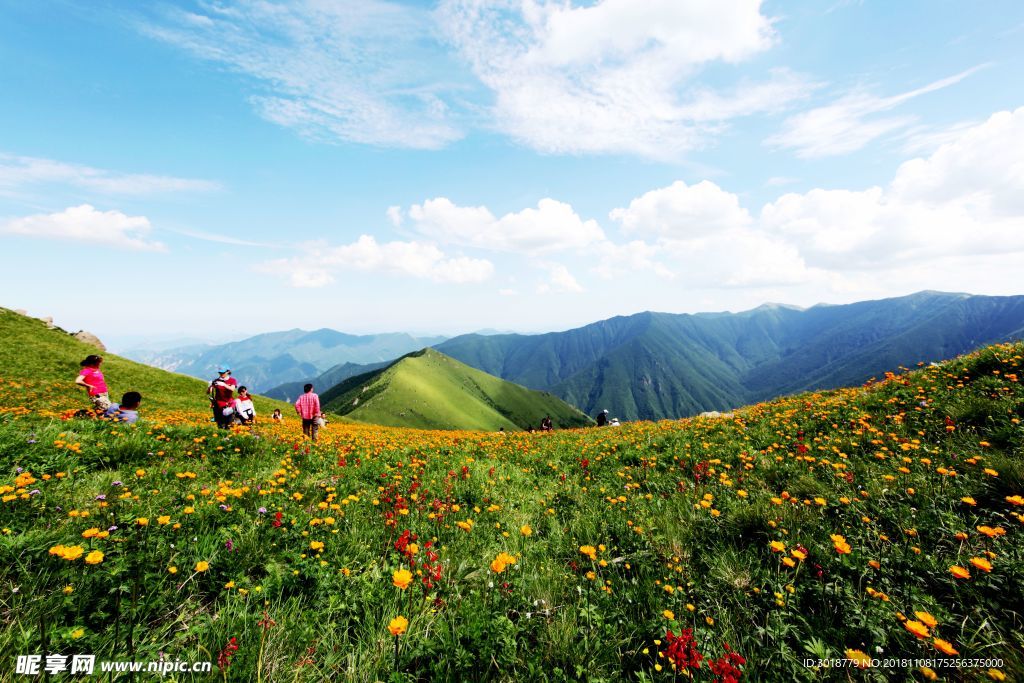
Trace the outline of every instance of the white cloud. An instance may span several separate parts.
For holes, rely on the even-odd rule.
[[[49,214],[40,214],[10,219],[0,224],[0,234],[12,235],[46,239],[67,240],[134,250],[162,251],[166,248],[160,242],[150,242],[145,239],[151,229],[150,221],[145,216],[128,216],[118,210],[100,211],[87,204],[70,207],[61,212]]]
[[[564,265],[555,263],[539,264],[548,271],[548,280],[538,284],[536,290],[538,294],[549,293],[582,293],[584,289]]]
[[[691,186],[682,181],[677,181],[668,187],[650,191],[632,201],[627,208],[616,208],[610,213],[610,217],[621,224],[627,232],[650,234],[678,238],[694,237],[747,226],[753,221],[747,210],[741,207],[737,195],[722,190],[717,184],[705,180]]]
[[[400,206],[390,206],[386,211],[386,215],[393,226],[397,228],[401,227],[404,219]]]
[[[223,64],[256,80],[262,90],[250,99],[263,118],[313,138],[407,148],[436,149],[462,136],[443,97],[461,86],[451,83],[452,65],[446,62],[433,36],[429,13],[405,4],[375,0],[300,0],[288,3],[274,3],[257,0],[228,0],[216,3],[201,2],[201,14],[169,9],[139,24],[145,34],[179,47],[203,59]]]
[[[889,97],[881,97],[859,90],[848,93],[831,104],[811,109],[790,117],[784,122],[782,131],[766,139],[765,143],[772,147],[794,149],[799,158],[817,158],[843,154],[859,150],[873,140],[894,131],[906,128],[915,123],[916,117],[909,115],[876,116],[919,96],[945,88],[958,83],[986,65],[979,65],[955,75],[934,82],[920,88]]]
[[[569,249],[577,249],[605,239],[603,232],[595,220],[582,220],[569,204],[546,198],[539,201],[537,208],[529,208],[497,218],[485,206],[461,207],[442,196],[410,207],[408,215],[416,231],[440,242],[493,250],[537,254]]]
[[[583,7],[552,0],[505,1],[481,0],[443,0],[436,14],[440,26],[480,80],[496,94],[492,112],[497,128],[534,149],[550,153],[623,152],[664,159],[704,145],[725,120],[762,111],[776,111],[815,87],[800,77],[785,70],[772,72],[766,83],[743,83],[728,95],[694,87],[692,77],[709,63],[737,63],[767,49],[777,40],[770,18],[760,13],[761,0],[721,0],[717,2],[683,2],[679,0],[599,0]]]
[[[615,244],[609,240],[598,245],[599,262],[591,270],[600,277],[604,279],[612,279],[626,274],[649,271],[662,278],[672,279],[676,276],[668,267],[657,259],[661,254],[661,249],[657,246],[641,240],[635,240],[622,244]]]
[[[334,247],[318,243],[304,245],[302,256],[268,261],[256,266],[258,271],[288,277],[292,285],[298,287],[321,287],[334,282],[334,273],[347,270],[405,276],[445,283],[461,284],[483,282],[493,274],[493,264],[487,260],[464,257],[448,257],[434,245],[413,241],[395,241],[379,244],[373,236],[362,235],[355,242]]]
[[[0,153],[0,194],[9,194],[27,187],[45,185],[62,184],[111,195],[128,195],[137,196],[176,192],[199,192],[219,189],[220,185],[213,181],[146,174],[132,174],[100,169],[84,165],[39,158]]]
[[[797,245],[810,263],[839,270],[890,268],[897,264],[965,254],[990,255],[1024,251],[1024,108],[994,114],[985,122],[963,132],[957,139],[940,146],[931,156],[903,162],[888,187],[875,187],[861,191],[816,189],[803,194],[787,194],[762,208],[761,227]]]

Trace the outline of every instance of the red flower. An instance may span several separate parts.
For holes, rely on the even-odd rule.
[[[224,670],[229,666],[231,657],[235,654],[238,649],[237,640],[235,637],[231,637],[224,649],[218,654],[217,662],[219,669]]]
[[[697,649],[692,629],[684,629],[679,636],[675,636],[672,630],[668,630],[665,639],[667,646],[665,654],[675,665],[677,671],[684,671],[690,668],[699,669],[704,658]]]

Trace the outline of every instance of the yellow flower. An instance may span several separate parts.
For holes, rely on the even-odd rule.
[[[790,558],[790,557],[786,557],[782,559],[783,564],[789,568],[795,567],[796,563],[793,559]]]
[[[961,502],[967,505],[972,506],[978,505],[973,497],[966,496],[961,498]]]
[[[501,552],[492,562],[490,566],[491,570],[497,573],[502,573],[506,569],[508,565],[515,564],[518,559],[505,552]]]
[[[325,545],[322,541],[311,541],[310,546],[310,550],[321,551],[324,549]]]
[[[521,534],[524,536],[529,536],[533,534],[532,528],[528,525],[523,525],[520,529]]]
[[[870,667],[871,659],[867,654],[860,650],[854,649],[847,649],[845,652],[846,658],[852,661],[859,668],[866,668]]]
[[[919,670],[922,674],[926,680],[933,681],[937,680],[938,676],[935,671],[930,668],[925,666],[920,666]]]
[[[405,590],[409,585],[412,579],[412,574],[409,570],[403,569],[399,569],[394,572],[392,577],[393,585],[400,589]]]
[[[208,561],[198,561],[195,566],[195,572],[204,572],[208,570],[210,566]]]
[[[82,537],[87,539],[95,537],[100,533],[100,529],[96,528],[91,528],[82,532]]]
[[[69,595],[73,593],[74,589],[72,585],[66,585],[62,591],[64,595]]]
[[[397,637],[406,632],[408,625],[408,620],[403,616],[399,615],[390,621],[388,628],[391,635]]]
[[[1006,681],[1006,675],[1002,673],[999,669],[991,668],[986,672],[989,677],[993,680],[1000,681]]]
[[[806,560],[806,554],[799,550],[794,549],[791,553],[793,557],[800,561]]]
[[[171,575],[176,574],[178,570],[177,567],[172,565],[168,567],[168,571]]]
[[[990,572],[992,567],[991,563],[987,560],[983,558],[973,558],[969,561],[973,566],[985,572]]]
[[[157,518],[157,523],[161,525],[165,525],[169,523],[170,523],[170,516],[161,516]]]
[[[140,518],[139,517],[136,521],[137,525],[142,526],[148,526],[149,524],[149,519],[144,517]]]
[[[785,544],[780,541],[771,541],[769,545],[772,551],[782,553],[785,549]]]
[[[925,625],[918,621],[912,620],[908,620],[902,625],[912,634],[921,639],[927,638],[930,634],[929,630]]]
[[[88,554],[85,558],[85,563],[92,565],[98,564],[102,562],[104,558],[104,553],[98,550],[94,550]]]
[[[969,570],[961,566],[954,565],[949,568],[951,573],[955,578],[964,579],[969,579],[971,576]]]
[[[76,640],[82,638],[85,634],[85,630],[82,628],[78,628],[71,632],[71,637]]]
[[[935,628],[938,623],[937,621],[930,613],[921,611],[916,611],[914,613],[918,620],[919,620],[929,628]]]
[[[671,620],[675,618],[675,617],[674,613],[670,610],[667,609],[663,611],[663,616],[667,619]]]
[[[936,649],[947,655],[952,656],[960,653],[947,641],[938,638],[934,638],[933,643]]]
[[[596,561],[596,556],[597,550],[593,547],[595,546],[586,545],[579,547],[579,552],[589,557],[592,561]]]

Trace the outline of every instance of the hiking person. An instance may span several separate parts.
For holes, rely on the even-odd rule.
[[[90,355],[80,362],[81,370],[74,383],[87,389],[87,394],[97,412],[105,412],[112,404],[109,398],[107,386],[100,366],[104,360],[100,355]]]
[[[243,387],[238,387],[238,398],[235,399],[235,416],[238,417],[238,421],[245,425],[250,425],[256,422],[256,407],[252,401],[252,396],[247,388]]]
[[[111,404],[102,416],[115,422],[124,422],[130,424],[136,423],[139,418],[138,413],[142,398],[141,393],[134,391],[124,393],[119,404],[115,403]]]
[[[608,425],[608,416],[609,412],[608,409],[604,409],[597,415],[596,419],[596,423],[598,427],[602,427]]]
[[[214,419],[219,429],[226,429],[230,427],[232,420],[231,416],[234,411],[233,405],[235,388],[237,387],[237,381],[231,376],[231,369],[224,364],[217,367],[218,377],[212,380],[207,390],[207,394],[210,398]]]
[[[296,411],[302,420],[302,428],[304,436],[309,437],[315,444],[317,441],[317,434],[320,426],[321,410],[318,394],[313,393],[313,385],[309,383],[304,385],[304,392],[296,401],[294,405]]]
[[[551,419],[549,415],[547,415],[542,419],[540,427],[542,431],[552,431],[553,427]]]

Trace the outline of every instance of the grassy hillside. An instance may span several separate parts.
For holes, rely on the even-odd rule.
[[[952,362],[882,379],[869,387],[803,395],[744,408],[731,418],[635,423],[618,428],[563,430],[548,434],[431,431],[331,424],[316,446],[303,445],[296,421],[224,433],[179,407],[191,403],[196,383],[164,381],[166,408],[154,406],[144,427],[51,418],[67,404],[64,364],[22,367],[15,381],[11,364],[65,352],[37,323],[4,320],[3,359],[0,392],[0,585],[5,587],[0,628],[0,678],[12,677],[17,654],[94,653],[102,660],[213,662],[216,680],[313,681],[621,681],[724,680],[733,668],[750,681],[1024,680],[1024,385],[1024,344],[991,347]],[[805,660],[876,658],[864,670],[822,668]],[[150,381],[127,364],[112,363],[117,374]],[[29,384],[36,411],[23,411],[23,398],[22,383]],[[176,673],[167,680],[210,680]]]
[[[550,415],[555,426],[561,428],[585,426],[592,423],[589,418],[552,395],[527,389],[479,371],[431,349],[425,349],[405,356],[384,369],[350,378],[326,392],[321,397],[326,410],[366,423],[432,429],[516,430],[539,425],[544,415]]]
[[[84,390],[74,384],[82,359],[98,351],[58,329],[50,329],[41,321],[0,307],[0,377],[2,381],[3,399],[8,409],[19,407],[30,410],[41,410],[49,414],[57,414],[90,406]],[[206,416],[209,404],[205,393],[208,382],[146,366],[108,353],[100,353],[104,358],[102,369],[110,391],[111,400],[117,402],[126,391],[138,391],[143,395],[142,414],[156,410],[166,413],[172,411]],[[287,404],[257,396],[254,401],[258,414],[267,416],[277,407],[294,412]],[[245,376],[236,376],[241,384],[245,384]]]

